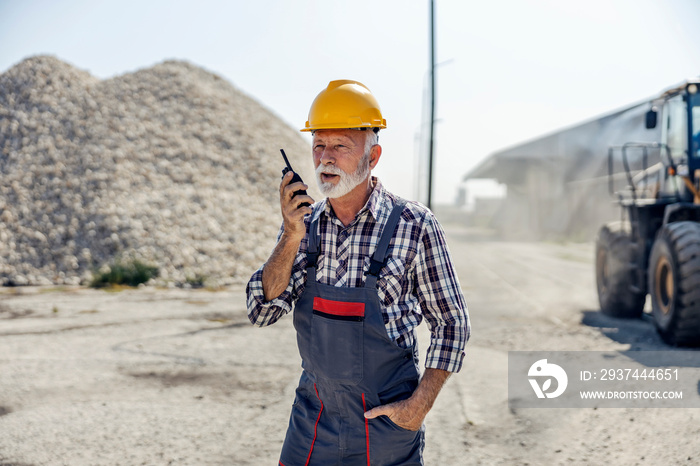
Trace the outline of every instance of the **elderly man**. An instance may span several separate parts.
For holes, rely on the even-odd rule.
[[[309,187],[301,182],[291,182],[293,174],[288,172],[281,181],[280,196],[283,223],[276,246],[267,262],[251,278],[247,287],[248,318],[257,326],[268,326],[294,309],[293,318],[303,368],[280,458],[282,466],[351,464],[362,465],[423,465],[424,419],[449,375],[460,370],[470,332],[467,308],[440,225],[430,211],[418,203],[406,201],[388,192],[371,172],[383,153],[378,141],[378,130],[387,127],[376,99],[365,86],[352,80],[333,81],[314,100],[304,130],[313,133],[312,152],[319,187],[326,199],[318,202],[299,192]],[[415,329],[425,317],[431,333],[424,374],[420,377]]]

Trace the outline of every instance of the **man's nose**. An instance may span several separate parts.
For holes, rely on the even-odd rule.
[[[333,155],[331,150],[325,149],[324,149],[320,156],[319,160],[321,164],[326,165],[335,164],[335,158]]]

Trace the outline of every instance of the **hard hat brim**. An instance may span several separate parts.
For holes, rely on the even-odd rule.
[[[314,127],[310,125],[308,121],[306,122],[306,126],[299,131],[304,132],[309,132],[326,129],[386,129],[386,122],[383,118],[381,124],[368,124],[352,126],[347,124],[348,123],[330,124],[326,123],[322,125],[318,125]]]

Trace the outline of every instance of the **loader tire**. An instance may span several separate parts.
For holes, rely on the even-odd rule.
[[[659,333],[666,343],[676,346],[700,346],[700,223],[688,221],[667,224],[658,233],[650,255],[648,274],[648,284],[652,305],[652,316]]]
[[[629,224],[621,222],[614,222],[605,225],[600,229],[596,239],[596,281],[600,307],[603,313],[610,316],[622,318],[631,318],[640,317],[643,311],[646,295],[646,290],[634,290],[634,271],[631,266],[635,261],[635,254],[634,245],[629,230]]]

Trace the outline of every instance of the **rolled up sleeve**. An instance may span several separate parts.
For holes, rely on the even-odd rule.
[[[262,327],[273,324],[283,316],[291,311],[291,300],[290,285],[278,298],[268,301],[265,300],[262,282],[262,276],[263,266],[254,273],[247,285],[246,291],[247,295],[247,299],[248,319],[256,326]]]
[[[264,327],[273,324],[293,309],[293,304],[303,292],[305,281],[305,274],[306,254],[297,253],[289,283],[287,287],[281,295],[274,299],[266,302],[262,281],[262,276],[265,265],[261,266],[251,277],[246,287],[248,317],[251,323],[259,327]],[[306,249],[305,245],[306,239],[303,239],[301,251]],[[283,231],[279,231],[278,242]]]

